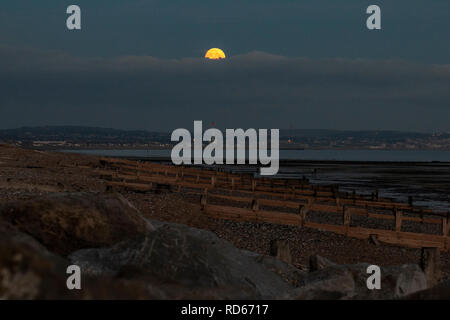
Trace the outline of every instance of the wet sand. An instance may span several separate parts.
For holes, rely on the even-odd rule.
[[[441,212],[450,212],[450,162],[373,162],[339,161],[321,161],[281,160],[280,169],[275,178],[300,179],[304,177],[316,184],[338,184],[341,191],[351,192],[354,190],[358,193],[370,195],[378,190],[379,197],[391,198],[401,202],[408,202],[411,196],[414,205],[423,206]],[[217,165],[208,167],[225,171],[247,173],[257,175],[259,167],[250,165]],[[166,163],[171,163],[169,158],[136,158],[128,157],[132,159],[148,160]]]

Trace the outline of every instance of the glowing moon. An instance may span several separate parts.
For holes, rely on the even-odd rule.
[[[205,58],[214,60],[225,59],[226,57],[225,53],[220,49],[218,48],[212,48],[208,50],[205,55]]]

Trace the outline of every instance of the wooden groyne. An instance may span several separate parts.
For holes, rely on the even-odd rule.
[[[426,208],[415,206],[411,202],[405,203],[378,197],[377,191],[371,195],[341,192],[338,185],[314,185],[303,179],[254,178],[251,174],[240,174],[190,167],[168,165],[112,158],[101,158],[102,168],[97,169],[98,175],[106,180],[107,186],[125,188],[140,191],[155,191],[167,189],[189,195],[199,206],[204,214],[216,218],[247,222],[279,224],[309,228],[331,232],[361,239],[375,238],[382,242],[416,248],[433,247],[450,252],[449,212],[435,212]]]

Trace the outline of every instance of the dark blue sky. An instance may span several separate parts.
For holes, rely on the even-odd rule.
[[[395,58],[419,60],[429,63],[449,63],[450,53],[450,43],[448,33],[450,29],[450,0],[418,0],[372,1],[350,0],[343,1],[329,0],[230,0],[226,1],[172,0],[81,0],[71,1],[49,0],[32,1],[28,0],[2,0],[0,14],[0,42],[6,44],[64,51],[74,54],[90,56],[147,55],[165,58],[200,57],[209,47],[221,47],[231,55],[259,51],[289,56],[367,58]],[[79,4],[83,11],[83,32],[68,32],[65,28],[65,8],[70,4]],[[365,10],[369,4],[378,4],[382,9],[382,32],[370,32],[365,27]]]
[[[195,119],[215,122],[227,127],[250,126],[347,129],[389,129],[426,131],[450,130],[449,74],[450,56],[450,0],[345,1],[327,0],[290,1],[254,0],[203,1],[195,0],[77,0],[73,1],[47,0],[4,0],[0,5],[0,83],[5,89],[0,96],[1,127],[13,127],[21,125],[70,124],[165,130],[180,126],[187,126]],[[78,4],[82,10],[82,31],[68,31],[65,26],[66,9],[69,4]],[[370,31],[365,28],[366,9],[369,4],[378,4],[382,10],[382,31]],[[211,47],[221,47],[231,58],[217,68],[205,64],[201,57]]]

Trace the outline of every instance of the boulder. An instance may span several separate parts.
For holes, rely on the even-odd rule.
[[[66,255],[78,249],[108,246],[147,231],[153,227],[142,217],[138,210],[131,205],[122,195],[110,193],[105,194],[93,193],[56,193],[25,201],[11,202],[4,205],[0,208],[0,218],[16,226],[19,230],[31,235],[43,244],[50,250],[59,254]]]
[[[425,274],[427,279],[428,286],[431,287],[437,284],[441,281],[443,275],[442,274],[440,259],[440,252],[439,248],[434,247],[428,248],[426,247],[421,249],[421,258],[420,263],[421,267]]]
[[[286,297],[293,287],[278,274],[270,270],[262,263],[256,262],[255,258],[234,247],[228,242],[220,239],[214,234],[210,232],[170,223],[163,223],[155,230],[139,236],[132,240],[123,241],[110,248],[92,249],[85,249],[72,253],[69,258],[73,264],[79,265],[84,272],[93,276],[107,276],[130,279],[138,279],[158,287],[170,298],[182,298],[253,299],[263,298],[272,299]]]
[[[353,273],[356,285],[355,289],[355,298],[362,299],[398,299],[415,292],[423,290],[427,288],[426,276],[417,264],[407,264],[392,266],[387,266],[381,267],[381,290],[371,290],[367,289],[367,281],[368,275],[366,271],[369,264],[363,263],[348,266]]]
[[[309,271],[311,272],[324,269],[331,266],[335,266],[336,264],[333,262],[319,255],[311,255],[309,261]]]
[[[433,287],[429,289],[420,291],[407,296],[403,299],[410,300],[450,300],[450,280],[449,280],[442,282]]]
[[[370,264],[362,263],[351,265],[339,265],[325,258],[318,255],[314,255],[310,257],[310,273],[303,281],[295,292],[297,299],[328,299],[332,298],[341,299],[396,299],[421,290],[427,287],[427,283],[425,275],[418,265],[406,265],[381,267],[381,289],[368,290],[367,285],[367,280],[370,275],[366,272]]]
[[[49,252],[41,245],[31,237],[20,232],[14,227],[4,222],[0,222],[0,299],[57,299],[65,296],[67,291],[64,280],[66,261],[62,258],[57,256]]]
[[[295,289],[294,294],[296,299],[327,299],[330,297],[334,297],[338,299],[398,299],[427,288],[427,284],[425,275],[418,265],[411,264],[395,266],[380,267],[381,271],[381,288],[370,290],[367,286],[367,278],[372,275],[367,273],[367,268],[371,265],[366,263],[361,263],[352,265],[333,265],[309,273],[300,284],[299,288]]]
[[[294,287],[297,287],[302,280],[306,275],[306,273],[298,268],[288,263],[286,263],[274,257],[266,255],[262,255],[254,252],[245,250],[241,250],[241,253],[246,255],[250,257],[255,261],[260,264],[265,268],[279,275],[286,281]]]
[[[333,266],[309,273],[300,283],[298,288],[294,290],[293,299],[310,300],[349,299],[355,295],[355,281],[352,273],[348,268]]]
[[[163,299],[167,298],[160,290],[145,283],[123,279],[113,279],[106,277],[93,279],[82,274],[82,290],[68,290],[66,283],[68,275],[66,272],[69,262],[63,258],[50,252],[30,236],[20,232],[12,225],[0,221],[0,299],[76,299]]]

